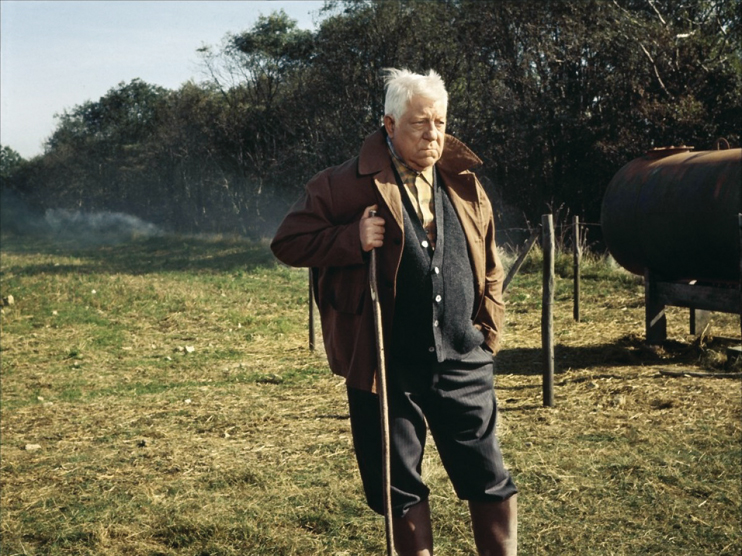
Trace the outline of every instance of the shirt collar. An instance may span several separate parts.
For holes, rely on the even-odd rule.
[[[416,177],[421,176],[432,188],[433,184],[433,166],[429,167],[422,171],[418,171],[408,166],[397,153],[389,136],[386,137],[386,142],[393,159],[394,164],[400,174],[403,182],[407,183],[411,181],[414,184]]]

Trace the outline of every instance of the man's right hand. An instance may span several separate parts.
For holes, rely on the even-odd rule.
[[[370,215],[371,211],[378,211],[378,205],[373,205],[366,208],[360,222],[360,239],[362,248],[364,252],[368,252],[375,248],[379,248],[383,245],[383,241],[385,230],[385,222],[383,218]]]

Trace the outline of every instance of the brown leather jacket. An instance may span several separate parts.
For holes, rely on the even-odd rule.
[[[277,259],[291,266],[313,267],[316,300],[320,311],[324,343],[331,371],[346,378],[347,386],[375,392],[376,353],[373,314],[368,278],[368,255],[361,250],[359,223],[365,208],[375,204],[379,206],[378,215],[386,220],[384,245],[377,250],[379,293],[386,343],[391,332],[396,292],[395,282],[404,240],[403,205],[386,142],[383,128],[366,138],[358,157],[320,172],[307,184],[304,196],[293,206],[281,224],[270,246]],[[487,348],[496,353],[502,329],[504,306],[502,298],[503,269],[496,250],[494,221],[491,205],[481,185],[470,169],[482,161],[457,139],[447,135],[443,154],[437,165],[467,239],[476,295],[473,323],[483,331]]]

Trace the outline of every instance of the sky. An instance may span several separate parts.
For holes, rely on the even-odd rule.
[[[120,83],[138,78],[150,84],[176,89],[189,80],[200,81],[206,78],[196,50],[204,45],[218,46],[226,34],[248,30],[260,16],[282,9],[303,29],[314,29],[318,20],[323,1],[249,1],[141,0],[137,1],[107,0],[64,1],[0,0],[0,144],[8,146],[27,159],[42,153],[44,141],[51,135],[57,123],[54,116],[90,100],[96,101]]]

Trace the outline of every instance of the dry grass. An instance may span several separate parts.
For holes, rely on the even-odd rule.
[[[383,553],[383,521],[365,508],[353,457],[342,381],[329,374],[323,354],[306,349],[306,272],[275,266],[264,245],[245,244],[235,240],[150,240],[123,246],[82,250],[3,237],[2,296],[13,295],[17,303],[2,311],[2,541],[1,554],[222,555],[347,555]],[[557,347],[556,408],[542,408],[540,368],[540,276],[534,272],[521,274],[511,285],[506,340],[498,360],[497,390],[501,409],[500,438],[520,490],[522,555],[738,554],[742,549],[740,476],[742,472],[742,389],[737,379],[672,377],[661,370],[719,372],[725,370],[724,348],[739,341],[739,318],[720,314],[701,340],[688,336],[686,311],[669,310],[670,341],[657,350],[643,346],[643,288],[633,278],[593,260],[583,271],[583,323],[572,322],[570,281],[558,281],[556,317]],[[456,499],[433,449],[426,455],[425,472],[431,487],[438,554],[474,555],[465,505]]]

